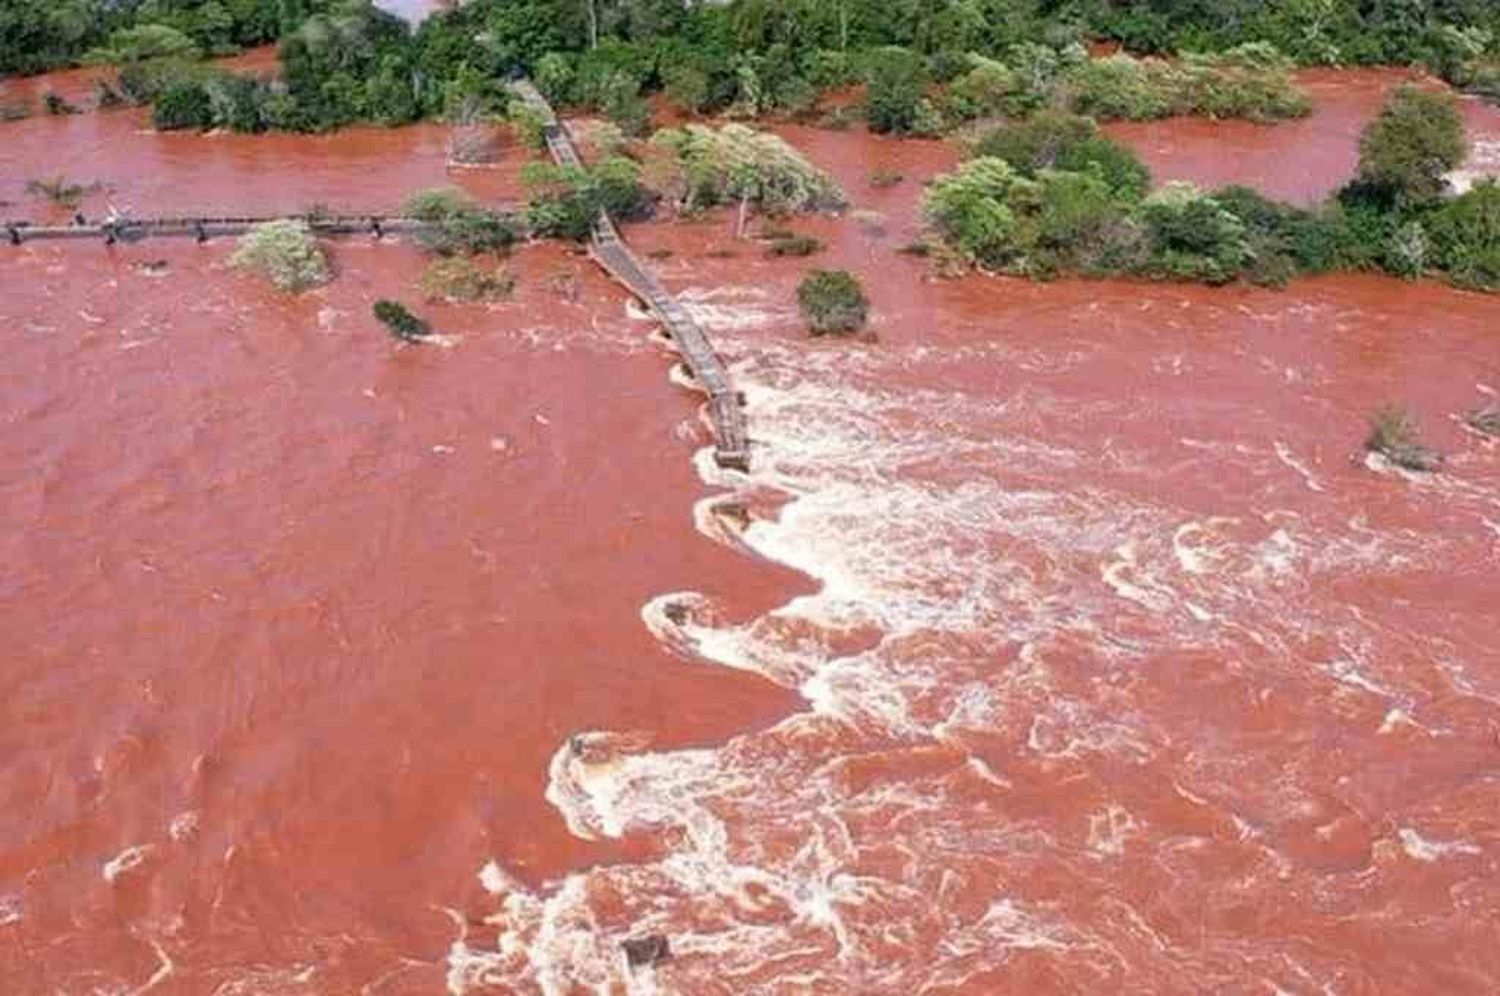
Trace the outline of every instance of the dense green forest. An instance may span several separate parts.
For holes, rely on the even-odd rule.
[[[295,29],[311,15],[332,6],[327,0],[7,0],[0,4],[0,74],[33,73],[76,63],[89,51],[106,45],[117,32],[148,25],[161,25],[183,34],[204,54],[223,54],[277,40]]]
[[[664,89],[698,107],[799,108],[817,89],[882,74],[889,90],[924,82],[945,82],[971,69],[975,55],[999,61],[1020,75],[1053,72],[1075,43],[1114,39],[1135,53],[1221,52],[1265,42],[1298,64],[1420,63],[1457,82],[1498,86],[1494,60],[1500,35],[1500,5],[1491,0],[740,0],[722,5],[670,0],[471,0],[450,12],[431,17],[413,34],[401,23],[346,0],[9,0],[0,7],[0,73],[34,72],[82,60],[189,54],[173,44],[184,40],[203,56],[282,39],[284,65],[296,99],[307,104],[294,123],[326,128],[352,116],[392,120],[444,110],[453,90],[482,89],[480,81],[515,71],[549,68],[555,86],[583,102],[628,104],[633,91]],[[148,27],[171,29],[179,37],[155,48],[130,33]]]

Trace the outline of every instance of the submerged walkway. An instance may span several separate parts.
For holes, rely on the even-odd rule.
[[[745,471],[749,469],[749,443],[740,397],[702,328],[656,277],[643,267],[606,212],[601,211],[592,226],[591,255],[607,272],[654,311],[696,381],[709,397],[709,414],[715,435],[715,459],[720,466]],[[582,163],[572,139],[548,102],[528,79],[511,83],[512,91],[542,117],[544,136],[552,158],[561,166],[580,167]]]
[[[258,225],[274,221],[296,221],[305,223],[314,232],[320,234],[372,234],[376,236],[415,231],[427,227],[427,223],[403,216],[389,217],[377,215],[304,215],[261,217],[184,217],[120,218],[63,225],[49,225],[18,221],[0,222],[0,237],[4,244],[21,245],[28,241],[54,239],[101,239],[110,244],[120,240],[127,242],[149,237],[194,237],[201,241],[214,237],[239,235]]]

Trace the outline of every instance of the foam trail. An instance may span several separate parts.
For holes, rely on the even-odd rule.
[[[1327,489],[1291,447],[1168,446],[1174,460],[1186,450],[1203,477],[1271,481],[1277,506],[1203,483],[1186,502],[1159,485],[1154,434],[1128,399],[1052,397],[1039,388],[989,392],[948,382],[950,355],[928,346],[814,351],[760,333],[780,317],[758,287],[688,297],[734,365],[756,449],[750,474],[718,469],[706,447],[693,460],[711,494],[692,509],[702,536],[803,572],[816,588],[750,621],[731,621],[713,600],[695,592],[662,593],[640,609],[644,626],[681,659],[755,672],[806,697],[807,708],[776,725],[706,749],[655,751],[644,734],[594,730],[560,746],[549,763],[547,797],[576,836],[648,839],[658,858],[584,870],[532,891],[491,863],[481,877],[496,902],[495,939],[465,935],[449,954],[450,991],[733,993],[838,992],[898,996],[925,991],[989,991],[1043,977],[1075,992],[1101,991],[1126,972],[1162,992],[1198,991],[1205,980],[1277,979],[1289,991],[1284,944],[1252,949],[1233,936],[1176,937],[1153,910],[1109,893],[1110,875],[1148,853],[1173,908],[1201,908],[1205,867],[1235,867],[1245,902],[1272,903],[1298,868],[1272,845],[1288,832],[1268,825],[1263,799],[1312,812],[1330,793],[1309,779],[1324,749],[1315,735],[1269,746],[1258,723],[1357,713],[1359,735],[1394,734],[1437,713],[1393,662],[1424,653],[1421,639],[1322,595],[1323,574],[1335,569],[1442,564],[1443,537],[1381,528],[1328,509],[1346,489]],[[989,339],[952,355],[1025,369],[1045,384],[1089,363],[1088,347],[1037,357]],[[650,932],[669,937],[673,958],[651,971],[628,968],[620,942]],[[1085,404],[1118,436],[1101,446],[1091,427],[1070,435],[1058,417]],[[1408,852],[1456,858],[1471,844],[1401,836]],[[1195,689],[1194,708],[1176,709],[1178,686]],[[1359,971],[1331,957],[1318,972]],[[1434,495],[1465,502],[1470,494],[1450,487]],[[1286,487],[1288,467],[1305,486]]]

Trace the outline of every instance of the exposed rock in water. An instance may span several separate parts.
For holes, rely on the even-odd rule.
[[[1441,469],[1445,459],[1442,453],[1434,449],[1418,444],[1409,443],[1382,447],[1377,450],[1392,463],[1402,468],[1413,471],[1427,473],[1435,472]]]
[[[621,943],[629,966],[633,968],[654,965],[671,957],[669,941],[665,935],[657,934],[649,934],[641,937],[628,939]]]
[[[728,501],[717,504],[714,508],[716,514],[734,524],[742,531],[748,528],[752,520],[749,509],[744,502]]]
[[[1465,417],[1466,424],[1477,431],[1490,436],[1500,438],[1500,405],[1495,405],[1469,412]]]

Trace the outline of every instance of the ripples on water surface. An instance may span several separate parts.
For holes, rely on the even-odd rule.
[[[0,257],[6,364],[0,629],[10,636],[0,740],[0,841],[0,978],[6,991],[267,993],[616,991],[694,993],[1488,993],[1497,987],[1500,654],[1493,634],[1500,489],[1496,445],[1464,431],[1452,414],[1500,390],[1496,299],[1366,276],[1309,280],[1286,292],[1101,283],[925,282],[919,263],[891,252],[911,235],[919,182],[953,161],[943,146],[787,129],[883,220],[799,223],[831,244],[823,262],[864,270],[876,301],[876,343],[808,344],[795,327],[796,262],[706,256],[727,243],[727,221],[636,228],[640,249],[670,249],[662,272],[715,333],[747,394],[758,460],[748,480],[687,459],[705,440],[689,397],[668,385],[659,351],[588,261],[545,246],[518,254],[519,299],[493,308],[430,306],[453,349],[393,349],[367,316],[374,297],[410,295],[421,263],[409,248],[337,244],[338,283],[292,303],[222,269],[228,245],[34,246]],[[384,206],[443,178],[440,129],[250,139],[146,135],[130,114],[7,124],[6,181],[54,167],[105,180],[140,206]],[[1451,464],[1424,480],[1352,460],[1370,409],[1392,398],[1410,402]],[[1136,136],[1163,174],[1255,180],[1182,152],[1203,125]],[[1350,136],[1281,171],[1312,197],[1345,171]],[[652,930],[670,935],[674,960],[627,974],[618,941]],[[484,197],[515,196],[519,156],[464,181]],[[1325,82],[1324,103],[1375,101],[1363,76]],[[906,173],[903,186],[872,192],[863,178],[879,166]],[[740,537],[720,493],[755,517]],[[806,577],[747,558],[744,545]]]

